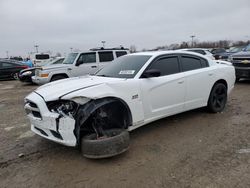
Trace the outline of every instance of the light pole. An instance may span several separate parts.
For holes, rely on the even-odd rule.
[[[103,48],[105,48],[105,45],[106,41],[101,41],[103,45]]]
[[[6,53],[7,59],[9,58],[9,54],[7,53],[9,53],[7,49]]]
[[[71,52],[74,50],[72,49],[74,48],[70,47]]]
[[[195,35],[191,35],[190,37],[192,38],[192,47],[194,47],[194,41]]]
[[[34,46],[36,49],[36,53],[38,53],[38,49],[39,45],[34,45]]]

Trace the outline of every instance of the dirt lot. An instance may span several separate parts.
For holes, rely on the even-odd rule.
[[[101,160],[89,160],[82,157],[77,149],[63,146],[46,140],[30,132],[30,127],[23,108],[23,98],[38,86],[22,84],[17,81],[1,81],[0,87],[0,187],[151,187],[250,187],[250,81],[244,81],[237,84],[229,100],[226,110],[219,114],[209,114],[203,109],[196,110],[160,120],[138,129],[131,134],[131,146],[129,151],[117,157]]]

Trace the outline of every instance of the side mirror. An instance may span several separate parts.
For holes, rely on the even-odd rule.
[[[76,66],[78,66],[84,63],[83,62],[81,59],[78,59],[75,65]]]
[[[159,77],[161,74],[160,70],[154,69],[148,69],[150,70],[146,70],[142,75],[142,78]]]

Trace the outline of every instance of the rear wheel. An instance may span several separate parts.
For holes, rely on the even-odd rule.
[[[217,83],[212,89],[211,93],[210,94],[207,107],[208,107],[209,111],[213,112],[214,113],[220,112],[224,110],[227,100],[227,87],[222,83]]]
[[[62,75],[56,75],[51,78],[51,82],[56,81],[61,79],[65,79],[66,77]]]

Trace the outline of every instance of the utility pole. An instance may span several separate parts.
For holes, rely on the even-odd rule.
[[[192,38],[192,47],[194,47],[194,41],[195,35],[191,35],[190,37]]]
[[[101,41],[103,45],[103,48],[105,48],[105,45],[106,41]]]
[[[34,46],[36,49],[36,53],[38,53],[38,49],[39,45],[34,45]]]

